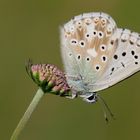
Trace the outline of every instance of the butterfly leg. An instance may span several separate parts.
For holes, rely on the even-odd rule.
[[[72,92],[71,96],[66,96],[66,98],[71,99],[73,99],[77,97],[77,94],[75,90],[72,90]]]
[[[97,101],[97,97],[96,93],[85,93],[87,94],[79,95],[79,96],[83,98],[83,100],[89,103],[96,103]]]

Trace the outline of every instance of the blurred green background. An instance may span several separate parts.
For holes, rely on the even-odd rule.
[[[36,62],[52,63],[57,65],[58,67],[63,68],[60,53],[59,30],[59,26],[66,22],[74,16],[82,13],[96,11],[102,11],[111,15],[117,23],[119,27],[123,27],[131,29],[140,33],[140,0],[110,0],[106,1],[100,0],[73,0],[69,1],[63,0],[55,1],[57,0],[0,0],[0,62],[1,66],[0,83],[1,86],[0,91],[0,140],[8,140],[27,107],[32,99],[37,89],[36,85],[31,80],[27,75],[25,69],[25,63],[28,58],[32,58]],[[132,140],[140,140],[140,93],[139,89],[140,77],[140,73],[137,74],[125,81],[109,89],[100,92],[114,113],[117,120],[112,121],[108,124],[105,123],[101,107],[99,103],[93,105],[87,104],[80,99],[70,100],[53,95],[48,95],[43,98],[36,109],[26,127],[20,136],[19,140],[85,140],[125,140],[123,139]]]

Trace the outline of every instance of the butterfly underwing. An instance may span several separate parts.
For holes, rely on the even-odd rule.
[[[127,29],[118,28],[115,22],[112,17],[105,13],[99,12],[95,12],[91,13],[88,13],[76,16],[67,23],[61,28],[61,49],[67,81],[73,92],[74,97],[78,95],[84,98],[87,102],[94,103],[97,99],[95,92],[102,90],[114,85],[119,82],[130,76],[140,70],[140,35]]]

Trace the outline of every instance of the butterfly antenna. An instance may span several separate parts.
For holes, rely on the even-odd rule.
[[[98,95],[98,100],[99,98],[100,102],[104,115],[106,122],[110,121],[108,119],[106,109],[108,111],[111,117],[111,118],[115,119],[114,116],[114,115],[109,107],[105,101],[102,97]]]

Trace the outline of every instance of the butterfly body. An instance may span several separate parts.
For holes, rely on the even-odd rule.
[[[95,92],[105,89],[121,81],[130,76],[136,72],[140,70],[140,38],[139,34],[126,29],[117,28],[115,21],[107,14],[103,13],[97,13],[89,13],[80,15],[75,17],[61,28],[61,48],[64,65],[66,73],[67,81],[69,85],[75,93],[82,97],[87,97],[86,99],[90,97],[90,95],[93,96]]]

